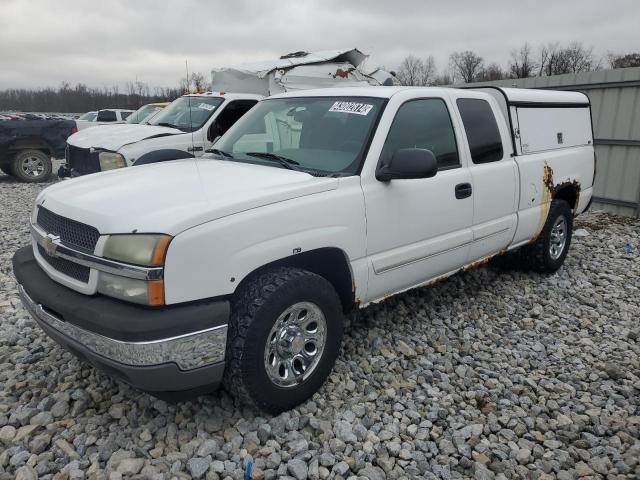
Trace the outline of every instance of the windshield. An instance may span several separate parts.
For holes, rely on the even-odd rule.
[[[148,121],[148,125],[167,126],[190,132],[199,129],[203,125],[223,101],[223,98],[211,96],[184,96],[175,100],[158,114]]]
[[[269,99],[262,101],[240,119],[214,146],[222,157],[232,160],[265,164],[287,168],[286,162],[290,168],[306,171],[313,174],[328,175],[332,174],[347,175],[357,174],[371,134],[384,102],[383,98],[361,97],[308,97]]]
[[[79,117],[78,120],[94,121],[97,116],[97,112],[93,111],[94,112],[88,112]]]
[[[137,110],[126,118],[126,123],[132,124],[136,124],[141,123],[146,119],[152,117],[156,113],[163,109],[162,107],[154,105],[144,105]]]

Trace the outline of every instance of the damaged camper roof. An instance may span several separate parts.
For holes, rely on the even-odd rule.
[[[258,62],[230,67],[213,68],[212,73],[212,90],[241,93],[254,93],[267,96],[290,91],[337,86],[360,86],[395,85],[395,77],[390,73],[378,67],[365,66],[365,60],[369,57],[356,48],[321,51],[315,53],[300,51],[287,54],[275,60]]]

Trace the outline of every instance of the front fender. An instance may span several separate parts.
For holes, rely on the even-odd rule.
[[[361,296],[366,285],[365,236],[364,204],[359,182],[355,181],[347,187],[342,186],[335,190],[293,199],[253,209],[200,225],[181,233],[174,238],[167,253],[165,272],[165,299],[168,304],[190,301],[232,294],[245,277],[260,267],[295,254],[327,247],[339,249],[344,252],[351,266],[357,295]]]

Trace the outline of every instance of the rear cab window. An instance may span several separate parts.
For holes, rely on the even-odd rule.
[[[473,98],[458,98],[456,102],[462,119],[470,150],[472,161],[475,164],[487,163],[501,160],[504,156],[503,146],[497,122],[493,111],[490,105],[486,100]]]
[[[117,119],[116,112],[111,110],[102,110],[98,112],[98,113],[96,121],[101,122],[113,122],[117,121]]]

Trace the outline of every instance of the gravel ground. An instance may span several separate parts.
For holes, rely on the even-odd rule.
[[[254,478],[336,479],[457,478],[640,478],[640,323],[640,222],[594,213],[582,216],[577,225],[589,234],[575,238],[567,262],[557,274],[549,277],[490,265],[454,277],[431,288],[413,291],[367,309],[348,326],[343,351],[327,384],[305,405],[273,418],[245,409],[238,409],[224,392],[177,404],[169,404],[132,389],[83,364],[46,337],[20,305],[10,265],[11,253],[28,242],[27,220],[34,197],[44,186],[20,184],[0,175],[1,234],[0,277],[0,479],[241,478],[244,459],[253,458]]]

